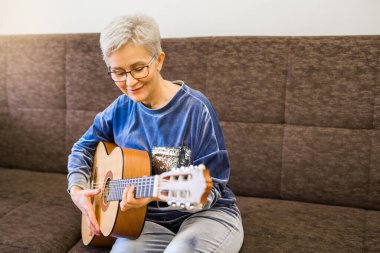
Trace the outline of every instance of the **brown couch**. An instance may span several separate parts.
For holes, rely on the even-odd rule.
[[[341,37],[220,37],[163,39],[163,47],[167,55],[163,75],[168,80],[182,79],[190,86],[200,90],[211,100],[221,121],[232,165],[230,184],[237,196],[244,223],[245,239],[241,252],[380,252],[380,36],[345,36]],[[73,205],[67,193],[66,165],[71,146],[90,125],[94,116],[120,94],[108,77],[98,45],[99,34],[57,35],[0,36],[0,252],[107,252],[107,249],[85,248],[80,241],[80,212]]]

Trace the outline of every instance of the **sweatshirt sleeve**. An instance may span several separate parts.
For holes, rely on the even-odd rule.
[[[93,158],[97,145],[100,141],[113,142],[113,134],[112,125],[114,106],[115,102],[102,112],[98,113],[94,119],[93,123],[81,138],[74,144],[72,148],[71,153],[68,158],[68,186],[67,190],[70,192],[71,187],[75,185],[85,189],[89,187],[88,184],[91,173],[91,170],[93,162]]]
[[[197,130],[197,144],[195,150],[196,151],[193,158],[193,162],[195,165],[204,164],[210,171],[213,183],[212,189],[203,208],[211,208],[222,196],[230,175],[230,165],[227,151],[224,143],[224,139],[221,128],[214,109],[210,106],[205,106],[202,115],[201,121]]]

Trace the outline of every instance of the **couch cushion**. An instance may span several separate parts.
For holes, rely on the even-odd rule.
[[[380,218],[379,211],[373,211],[369,210],[366,212],[365,237],[364,247],[365,252],[380,252]]]
[[[380,211],[368,211],[361,209],[315,204],[310,204],[299,202],[238,196],[238,205],[242,215],[245,237],[241,253],[262,252],[314,252],[318,253],[323,252],[340,252],[345,253],[354,252],[377,252],[380,248]],[[85,247],[81,241],[78,241],[76,245],[71,249],[69,253],[83,253],[88,252],[99,253],[108,252],[109,249],[90,247]]]
[[[380,130],[378,130],[373,133],[372,143],[371,162],[371,167],[369,173],[369,189],[368,187],[369,194],[368,198],[369,206],[370,209],[375,209],[380,210]]]
[[[107,74],[107,67],[102,58],[99,43],[99,34],[79,34],[75,35],[71,35],[66,41],[66,87],[67,109],[75,110],[98,111],[102,110],[121,94],[119,90],[112,80]]]
[[[181,38],[162,39],[162,46],[163,50],[166,54],[164,65],[162,72],[164,78],[172,81],[180,79],[184,81],[187,85],[204,93],[206,92],[206,83],[208,76],[207,63],[208,65],[207,57],[210,39],[206,38],[187,38],[185,41]]]
[[[89,246],[84,246],[84,243],[83,245],[82,240],[79,240],[72,248],[68,253],[106,253],[110,252],[110,248],[105,248]]]
[[[43,35],[38,37],[32,36],[9,36],[6,42],[0,41],[0,121],[7,126],[7,130],[0,129],[0,141],[6,143],[0,146],[0,164],[5,167],[54,172],[66,172],[66,154],[63,149],[65,141],[65,110],[66,106],[65,83],[65,35]]]
[[[375,96],[375,88],[379,83],[379,67],[378,60],[380,51],[377,37],[356,36],[358,37],[300,37],[291,39],[290,46],[285,116],[287,124],[364,129],[372,129],[374,113],[373,108]]]
[[[265,37],[260,37],[230,37],[212,38],[208,48],[207,64],[207,80],[206,95],[214,105],[220,119],[224,121],[241,122],[284,123],[284,111],[286,92],[286,82],[288,63],[287,61],[289,37]]]
[[[29,170],[66,173],[67,159],[68,153],[64,151],[65,143],[65,126],[66,112],[63,110],[24,108],[9,108],[9,114],[0,115],[0,122],[4,125],[0,127],[0,162],[1,166],[9,168],[16,168]]]
[[[6,46],[6,40],[2,38],[0,38],[0,114],[5,113],[6,113],[8,108],[6,84],[6,55],[5,53],[7,49]]]
[[[380,85],[376,85],[375,88],[375,98],[374,115],[374,128],[378,130],[380,129]],[[378,72],[378,78],[380,82],[380,65],[379,63],[377,74]]]
[[[368,211],[361,209],[334,206],[314,204],[282,200],[263,199],[250,197],[238,197],[238,205],[242,213],[245,236],[242,252],[340,252],[345,253],[368,252],[380,249],[380,211]]]
[[[67,110],[66,119],[66,151],[69,155],[71,152],[71,147],[72,149],[74,143],[80,139],[82,135],[86,132],[93,122],[95,117],[98,112],[94,111],[76,110]]]
[[[364,130],[318,127],[286,126],[285,130],[283,150],[283,156],[282,197],[286,199],[316,203],[329,204],[365,208],[368,206],[368,186],[371,155],[371,148],[372,130]]]
[[[221,124],[225,138],[226,145],[228,149],[231,166],[231,174],[229,184],[235,194],[247,196],[257,196],[271,198],[280,198],[281,184],[282,147],[284,130],[284,126],[279,124],[264,124],[254,123],[232,122],[222,122]]]
[[[0,168],[0,252],[67,252],[78,239],[80,235],[80,212],[71,201],[69,196],[66,191],[67,181],[66,176],[62,174],[50,173],[46,173]]]
[[[7,48],[7,60],[6,65],[8,102],[10,107],[18,108],[61,109],[65,109],[66,104],[65,87],[65,39],[64,35],[45,35],[37,37],[31,36],[11,36],[8,41]]]

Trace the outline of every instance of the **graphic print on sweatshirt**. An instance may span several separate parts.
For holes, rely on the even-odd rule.
[[[171,169],[176,168],[183,166],[190,166],[191,152],[190,148],[183,146],[178,147],[152,147],[152,161],[153,169],[155,174],[160,174],[164,172],[170,171]]]

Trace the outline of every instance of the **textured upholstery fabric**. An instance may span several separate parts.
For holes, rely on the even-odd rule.
[[[12,108],[54,109],[65,109],[65,41],[60,37],[44,37],[37,39],[32,36],[27,38],[23,37],[14,37],[9,40],[7,44],[7,60],[6,64],[8,104]],[[54,49],[54,51],[46,50],[48,48]]]
[[[229,153],[232,169],[229,183],[235,193],[240,195],[279,198],[281,197],[281,171],[282,161],[283,125],[277,124],[252,124],[241,122],[223,122],[222,127]]]
[[[380,233],[379,224],[380,213],[376,211],[369,211],[360,209],[335,206],[314,204],[290,201],[267,199],[262,199],[251,197],[239,197],[238,201],[244,220],[244,226],[246,238],[243,248],[243,252],[339,252],[346,253],[350,252],[354,253],[361,252],[377,252],[374,250],[379,250],[380,242]]]
[[[238,205],[242,211],[245,233],[244,252],[380,252],[380,36],[302,37],[265,37],[217,37],[164,39],[162,45],[167,57],[161,74],[168,80],[182,79],[190,86],[203,92],[212,102],[220,118],[231,162],[230,186],[238,196]],[[0,36],[0,166],[8,169],[0,169],[0,231],[1,235],[0,252],[68,252],[104,252],[108,250],[87,248],[78,242],[80,212],[74,208],[65,191],[67,157],[73,144],[90,125],[95,115],[121,94],[108,76],[99,48],[99,34],[53,35]],[[12,191],[13,185],[21,185],[17,192]]]
[[[305,200],[310,202],[334,204],[346,206],[350,206],[367,207],[367,202],[368,174],[370,166],[371,142],[371,135],[369,131],[365,130],[360,130],[312,127],[292,126],[287,126],[285,131],[283,155],[283,180],[282,197],[295,200]]]
[[[372,141],[371,164],[369,174],[368,198],[369,208],[377,209],[377,211],[380,204],[380,150],[380,130],[376,130],[373,134]]]
[[[6,40],[0,38],[0,114],[5,113],[7,113],[8,105],[7,107],[6,79],[6,51],[5,53],[6,47]]]
[[[162,45],[163,51],[167,53],[162,72],[163,77],[168,80],[182,80],[190,84],[194,88],[199,90],[204,93],[206,93],[206,83],[209,74],[208,69],[208,52],[209,46],[207,38],[189,38],[185,40],[177,39],[164,39]]]
[[[379,55],[379,43],[378,38],[364,37],[334,38],[309,37],[293,38],[290,49],[286,109],[286,122],[290,124],[340,128],[373,129],[373,109],[375,93],[375,88],[379,83],[378,75],[379,71],[378,59]]]
[[[221,120],[235,122],[274,123],[284,123],[284,106],[286,86],[288,43],[288,38],[263,37],[254,39],[248,37],[246,38],[221,38],[209,41],[208,63],[207,72],[208,70],[206,94],[210,99],[218,112]]]
[[[66,191],[66,179],[65,175],[56,173],[45,173],[13,169],[0,168],[0,199],[1,203],[0,208],[0,252],[67,252],[76,242],[80,234],[80,213],[69,199],[70,198]]]
[[[89,246],[84,246],[82,242],[83,241],[78,241],[76,245],[75,244],[68,253],[109,253],[110,251],[110,249],[108,248],[99,247]]]
[[[75,36],[67,39],[66,44],[66,95],[67,109],[72,110],[94,111],[98,112],[102,110],[116,98],[120,93],[110,78],[108,78],[107,72],[107,68],[102,59],[101,53],[99,49],[99,35]]]

